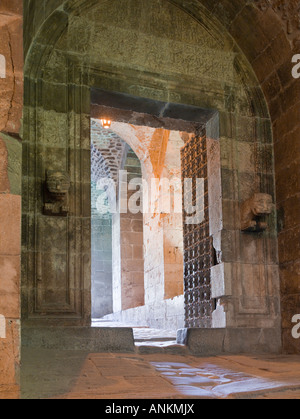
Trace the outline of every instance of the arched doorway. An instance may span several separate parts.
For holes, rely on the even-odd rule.
[[[213,142],[210,151],[219,163],[217,169],[212,167],[211,180],[221,172],[221,182],[212,182],[218,200],[210,205],[217,221],[211,225],[214,237],[214,247],[222,256],[222,262],[213,268],[216,323],[228,327],[255,327],[258,336],[263,328],[279,330],[278,260],[272,249],[276,248],[275,214],[268,219],[269,229],[261,235],[248,235],[241,232],[240,206],[256,193],[268,194],[274,199],[273,155],[271,125],[264,97],[251,67],[230,36],[224,36],[224,31],[200,8],[196,19],[173,2],[153,1],[142,1],[137,4],[131,0],[123,0],[121,9],[118,2],[66,2],[63,13],[60,9],[53,13],[32,46],[27,62],[27,102],[25,116],[25,153],[27,165],[24,172],[24,191],[32,190],[33,203],[28,194],[25,198],[24,214],[25,224],[29,225],[24,248],[25,271],[23,288],[24,318],[47,323],[90,324],[90,209],[87,205],[90,192],[90,88],[98,88],[163,102],[166,106],[162,111],[167,119],[170,104],[191,105],[198,108],[217,110],[220,116],[217,130],[211,125],[211,139],[220,138],[219,148]],[[48,168],[69,173],[71,182],[69,216],[59,220],[42,216],[43,200],[41,189]],[[149,270],[148,280],[154,290],[159,277],[158,267]],[[48,47],[49,41],[48,25],[56,21],[56,30],[51,32],[51,52]],[[38,66],[34,59],[37,55],[41,57]],[[28,116],[34,114],[35,124]],[[28,159],[29,154],[34,155],[34,160]],[[135,153],[148,151],[142,148]]]

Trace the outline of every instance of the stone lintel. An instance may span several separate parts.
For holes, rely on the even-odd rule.
[[[193,106],[174,103],[167,103],[155,100],[142,98],[120,93],[108,92],[98,89],[93,89],[91,96],[91,114],[92,118],[101,119],[101,117],[115,121],[157,128],[190,132],[195,132],[207,124],[211,119],[216,120],[217,111],[209,109],[205,109]],[[215,124],[208,125],[211,130]]]

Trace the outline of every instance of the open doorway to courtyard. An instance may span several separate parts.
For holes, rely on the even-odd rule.
[[[91,124],[91,194],[92,212],[91,216],[92,296],[92,319],[100,319],[115,312],[135,308],[144,305],[144,270],[143,211],[131,213],[128,209],[120,213],[117,209],[119,202],[117,195],[122,185],[127,188],[131,181],[139,183],[142,178],[141,164],[138,158],[131,148],[116,134],[111,130],[103,128],[101,121],[93,119]]]
[[[212,328],[213,313],[217,308],[217,301],[211,297],[211,268],[218,263],[218,255],[215,249],[209,223],[209,186],[208,175],[209,163],[207,145],[206,133],[205,124],[186,122],[180,119],[187,110],[183,108],[180,115],[179,107],[166,118],[152,116],[154,106],[168,107],[161,103],[128,96],[124,103],[124,95],[97,91],[102,105],[93,105],[91,124],[91,191],[92,213],[91,227],[92,283],[92,313],[93,325],[99,326],[105,321],[176,331],[185,327]],[[197,116],[196,107],[188,118]],[[220,184],[215,172],[213,182]],[[144,108],[144,113],[137,112],[135,108]],[[203,117],[203,110],[198,109],[198,114]],[[212,196],[218,188],[214,185]],[[128,106],[134,109],[133,115]],[[107,118],[107,124],[102,120]],[[218,199],[213,202],[218,205]]]

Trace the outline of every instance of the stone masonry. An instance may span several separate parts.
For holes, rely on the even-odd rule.
[[[219,118],[223,219],[216,228],[215,248],[222,252],[224,264],[214,268],[227,280],[215,283],[218,313],[223,320],[226,306],[239,315],[228,320],[242,327],[248,327],[256,323],[255,307],[267,313],[271,308],[277,315],[276,320],[282,331],[283,352],[299,354],[299,341],[292,336],[292,318],[300,312],[299,282],[300,188],[299,158],[300,82],[292,73],[292,58],[300,53],[299,1],[243,0],[166,0],[121,0],[89,2],[84,0],[0,0],[0,63],[6,67],[0,71],[0,315],[5,317],[7,337],[0,340],[0,398],[18,395],[18,379],[21,311],[23,325],[50,324],[89,325],[91,320],[91,153],[90,136],[91,114],[91,88],[98,88],[168,103],[178,103],[218,111]],[[42,187],[48,169],[67,171],[71,177],[70,214],[67,219],[53,219],[42,216],[43,201]],[[240,205],[257,192],[266,193],[272,196],[276,209],[269,221],[269,231],[261,236],[242,235],[239,226]],[[151,151],[141,145],[134,150],[147,172],[159,173],[159,162],[162,155],[154,150],[164,150],[164,140],[158,136]],[[155,296],[156,281],[162,280],[157,274],[163,254],[163,235],[161,231],[158,236],[158,263],[148,276]],[[264,307],[259,307],[257,297],[269,288],[273,292],[263,297]],[[258,275],[263,279],[264,289],[259,288],[253,279]],[[229,278],[242,278],[241,282],[231,282]],[[243,298],[249,291],[252,301]],[[216,215],[221,207],[217,205],[213,209]],[[144,231],[147,236],[151,222]],[[267,260],[260,260],[262,253]]]

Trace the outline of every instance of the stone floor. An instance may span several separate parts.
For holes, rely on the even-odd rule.
[[[149,399],[237,399],[241,398],[260,399],[300,399],[300,356],[223,356],[200,358],[190,356],[185,347],[176,344],[176,332],[155,330],[144,327],[134,327],[136,354],[89,353],[80,351],[63,351],[27,348],[22,350],[21,387],[23,399]],[[94,326],[113,327],[121,324],[97,322]]]
[[[276,356],[264,357],[242,356],[228,356],[205,358],[186,356],[159,354],[144,355],[136,354],[94,354],[81,352],[25,349],[22,355],[22,364],[21,383],[23,399],[163,399],[237,399],[241,398],[260,399],[300,399],[300,356]]]

